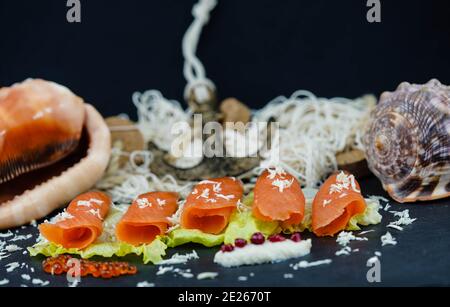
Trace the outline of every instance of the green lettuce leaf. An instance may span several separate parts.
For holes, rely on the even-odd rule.
[[[381,222],[382,217],[380,213],[379,214],[380,205],[378,200],[369,198],[366,198],[366,209],[364,213],[354,216],[350,219],[348,224],[345,230],[353,231],[362,229],[358,226],[360,225],[365,226],[377,224]],[[301,224],[292,226],[283,230],[284,233],[303,232],[304,230],[308,230],[312,232],[312,203],[314,199],[315,195],[318,191],[317,189],[309,188],[304,188],[303,191],[305,196],[306,202],[305,207],[304,218]]]
[[[107,258],[114,256],[122,257],[129,254],[143,255],[143,262],[146,264],[151,262],[155,264],[161,261],[162,257],[166,255],[165,251],[167,247],[165,243],[159,238],[156,238],[152,243],[139,246],[134,246],[123,242],[95,243],[82,250],[74,248],[69,249],[50,242],[40,242],[31,247],[27,247],[31,256],[42,255],[50,257],[55,257],[62,254],[66,254],[79,255],[82,259],[87,259],[95,256],[99,256]]]
[[[233,213],[230,219],[230,223],[225,231],[224,238],[224,244],[233,244],[236,238],[241,238],[246,240],[250,240],[251,236],[256,232],[260,232],[266,236],[266,237],[279,231],[279,222],[268,222],[257,220],[253,215],[251,211],[247,210],[239,212],[237,211]]]
[[[99,256],[107,258],[114,256],[122,257],[129,254],[143,255],[143,263],[158,263],[166,253],[167,246],[164,242],[162,238],[159,237],[149,244],[138,246],[134,246],[124,242],[117,241],[115,234],[115,227],[127,209],[127,206],[112,206],[103,224],[103,231],[100,237],[93,244],[82,250],[74,248],[68,249],[56,244],[49,242],[41,237],[38,243],[33,246],[28,248],[31,256],[35,256],[39,254],[50,257],[54,257],[63,254],[79,255],[82,259],[87,259],[95,256]]]
[[[379,213],[380,205],[378,201],[373,199],[365,199],[366,203],[366,209],[364,213],[353,216],[349,221],[348,226],[347,224],[346,230],[352,230],[352,231],[361,229],[359,225],[367,226],[369,225],[378,224],[381,222],[382,218],[381,214]]]
[[[168,247],[175,247],[183,244],[190,243],[196,243],[201,244],[207,247],[210,247],[222,244],[224,239],[224,235],[222,234],[217,235],[205,233],[199,230],[195,229],[182,229],[178,228],[170,232],[166,238],[166,243]]]
[[[268,222],[257,220],[253,215],[251,210],[251,206],[253,202],[253,191],[248,196],[243,199],[242,203],[242,207],[238,210],[234,212],[230,218],[229,224],[225,231],[224,236],[224,244],[233,244],[236,238],[241,238],[246,240],[250,240],[251,236],[256,232],[262,232],[266,237],[279,231],[279,222]]]

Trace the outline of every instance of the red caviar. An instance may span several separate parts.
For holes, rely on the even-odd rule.
[[[137,267],[125,262],[101,262],[75,258],[69,255],[61,255],[57,257],[51,257],[44,260],[42,264],[44,272],[54,275],[59,275],[64,274],[76,267],[72,264],[68,266],[68,261],[72,259],[76,259],[80,261],[80,276],[85,277],[83,276],[91,275],[94,277],[99,277],[107,279],[124,275],[133,275],[137,273]]]

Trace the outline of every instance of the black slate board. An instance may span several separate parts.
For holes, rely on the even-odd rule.
[[[138,265],[139,273],[134,276],[129,276],[108,280],[89,278],[83,278],[79,286],[135,287],[138,282],[145,281],[151,282],[158,286],[174,287],[231,286],[390,286],[450,286],[450,263],[449,259],[450,249],[450,226],[449,222],[450,212],[450,200],[441,200],[431,202],[402,205],[391,202],[391,210],[410,209],[410,216],[418,219],[411,225],[405,226],[404,230],[400,231],[385,227],[389,222],[396,219],[390,212],[381,211],[383,218],[382,224],[363,228],[363,230],[375,230],[364,235],[369,241],[352,241],[349,246],[360,251],[347,256],[334,256],[335,252],[340,249],[334,238],[318,238],[306,233],[303,238],[312,237],[313,243],[311,254],[300,259],[274,264],[225,269],[213,263],[213,257],[218,248],[207,248],[197,245],[187,245],[169,250],[169,256],[175,253],[187,253],[194,249],[198,252],[200,259],[191,261],[186,265],[179,265],[180,268],[190,268],[194,274],[207,271],[220,273],[215,280],[198,280],[194,278],[188,279],[169,273],[156,277],[157,267],[152,265],[141,265],[138,257],[126,257],[126,259]],[[32,258],[19,251],[0,261],[0,279],[7,278],[11,282],[6,286],[32,286],[32,282],[22,279],[21,274],[28,274],[32,277],[50,281],[49,286],[67,286],[66,276],[51,276],[43,272],[41,268],[42,257]],[[369,283],[366,278],[367,271],[371,268],[366,266],[367,260],[374,255],[374,251],[381,251],[381,283]],[[365,195],[376,195],[387,196],[376,178],[372,177],[359,181]],[[334,261],[330,264],[293,271],[288,265],[303,260],[312,261],[330,258]],[[13,230],[18,234],[33,234],[33,238],[26,241],[13,242],[25,248],[33,243],[37,234],[36,228],[29,226],[23,229]],[[398,245],[381,247],[380,237],[388,231],[397,239]],[[29,268],[18,269],[6,274],[5,265],[15,261],[28,264]],[[283,278],[285,273],[293,273],[293,279]],[[248,276],[248,281],[239,281],[238,276]],[[31,266],[35,269],[35,273],[30,273]]]

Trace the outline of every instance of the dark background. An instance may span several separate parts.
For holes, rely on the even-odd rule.
[[[402,81],[423,83],[434,77],[446,84],[450,84],[450,35],[449,0],[398,1],[382,0],[382,23],[369,24],[366,19],[366,0],[326,1],[221,0],[201,38],[198,54],[205,66],[208,75],[217,85],[220,97],[235,96],[253,107],[260,107],[278,95],[289,95],[297,89],[307,89],[322,97],[342,96],[351,98],[367,93],[379,94],[385,90],[392,90]],[[191,12],[194,0],[160,0],[154,1],[132,0],[124,1],[82,0],[82,24],[71,24],[66,21],[66,0],[0,0],[0,11],[0,86],[6,86],[29,77],[39,77],[55,81],[65,85],[94,105],[106,116],[124,112],[135,114],[131,99],[132,92],[158,88],[167,98],[182,101],[185,82],[182,74],[183,62],[181,51],[181,40],[185,31],[193,19]]]
[[[367,93],[379,94],[385,90],[392,90],[402,81],[422,83],[436,77],[446,84],[450,84],[450,17],[450,1],[442,0],[424,1],[382,0],[382,23],[372,25],[366,21],[366,0],[329,1],[319,0],[311,1],[221,0],[202,36],[199,48],[199,56],[206,68],[209,77],[216,83],[221,97],[235,96],[254,107],[260,107],[278,95],[289,95],[297,89],[308,89],[323,97],[337,96],[354,97]],[[181,40],[192,19],[191,10],[194,0],[122,1],[82,0],[82,24],[69,24],[66,20],[66,1],[0,0],[0,86],[6,86],[29,77],[45,78],[65,85],[94,105],[106,116],[124,112],[136,114],[130,97],[135,90],[158,89],[167,97],[181,101],[185,84],[182,72]],[[334,252],[339,249],[334,238],[315,239],[312,253],[304,258],[307,262],[332,257],[333,266],[323,266],[293,272],[286,263],[223,270],[211,262],[216,250],[195,246],[201,256],[200,260],[189,264],[194,273],[209,271],[220,271],[219,279],[200,281],[170,275],[156,276],[157,267],[139,265],[140,275],[107,281],[88,278],[80,286],[135,286],[138,281],[149,280],[159,286],[299,286],[419,286],[449,285],[450,268],[448,264],[450,228],[448,222],[450,207],[448,199],[431,202],[403,205],[392,203],[396,210],[410,209],[411,216],[419,219],[401,232],[389,229],[398,240],[399,245],[382,247],[378,238],[388,230],[386,226],[394,217],[384,210],[382,224],[368,228],[375,230],[366,236],[371,240],[351,243],[353,248],[361,248],[360,252],[347,257],[334,257]],[[32,276],[51,281],[51,286],[62,286],[66,284],[64,277],[49,277],[40,270],[40,258],[32,258],[19,252],[0,263],[0,276],[8,276],[11,286],[32,285],[21,278],[26,269],[19,269],[8,275],[3,268],[5,262],[25,262],[37,270]],[[366,262],[376,250],[382,251],[382,284],[368,284],[365,278],[367,270]],[[370,177],[361,182],[364,194],[386,195],[377,179]],[[237,280],[239,276],[252,273],[256,275],[243,284]],[[193,246],[171,250],[169,254],[190,252]],[[37,233],[36,228],[17,229],[20,234]],[[31,240],[19,242],[24,249],[35,241],[35,235]],[[283,272],[295,274],[294,279],[284,279]]]

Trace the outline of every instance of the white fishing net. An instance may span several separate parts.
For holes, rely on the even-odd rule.
[[[375,96],[366,96],[353,100],[342,98],[319,98],[307,91],[298,91],[288,98],[281,96],[274,99],[261,109],[254,112],[253,122],[266,122],[273,120],[279,123],[279,138],[267,152],[261,152],[262,158],[260,166],[242,175],[250,181],[245,190],[250,190],[261,170],[273,166],[280,166],[297,177],[304,187],[317,187],[329,173],[337,169],[336,153],[356,148],[362,149],[361,137],[371,112],[375,106]],[[149,167],[153,161],[153,154],[150,150],[128,153],[115,146],[109,167],[103,179],[98,183],[97,188],[108,191],[116,204],[129,203],[138,195],[149,191],[164,190],[177,191],[184,197],[196,182],[183,182],[169,174],[159,177],[152,173]],[[134,93],[133,101],[137,108],[138,118],[137,124],[146,142],[152,142],[165,151],[169,150],[175,137],[171,132],[172,126],[181,121],[188,122],[192,115],[190,110],[185,111],[178,102],[164,98],[160,92],[152,90],[144,93]],[[129,160],[123,167],[119,167],[119,158],[124,155],[128,156]]]

